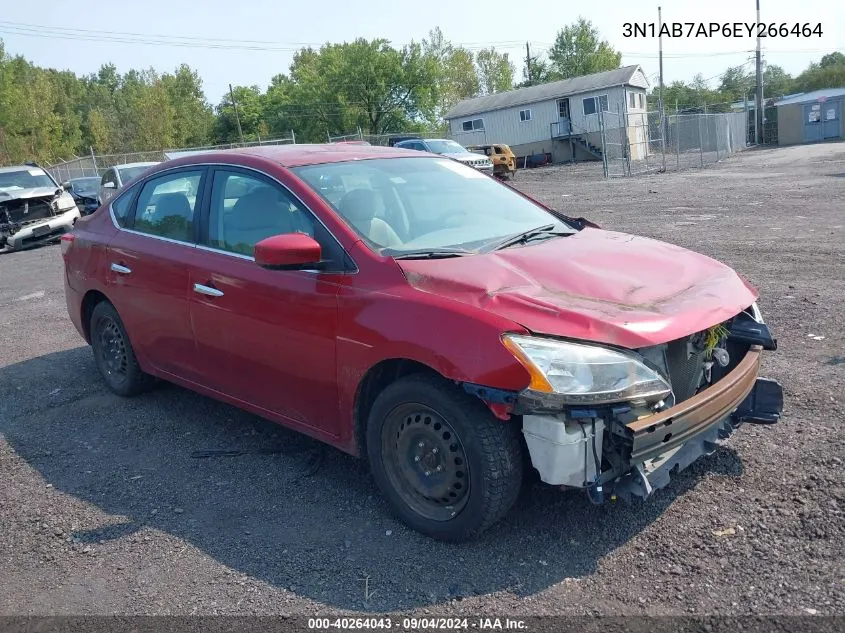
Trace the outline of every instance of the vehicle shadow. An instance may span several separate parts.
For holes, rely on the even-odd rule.
[[[439,543],[417,534],[391,518],[363,462],[232,407],[168,384],[133,400],[114,397],[101,386],[88,347],[79,347],[0,368],[0,431],[19,456],[58,490],[115,515],[115,521],[72,535],[89,543],[129,538],[147,527],[178,537],[231,569],[335,608],[378,612],[409,609],[452,599],[507,590],[521,596],[534,594],[568,577],[591,575],[601,558],[619,547],[660,516],[676,497],[693,487],[705,472],[739,477],[743,467],[736,453],[724,447],[687,470],[645,504],[592,506],[581,493],[564,493],[542,484],[529,485],[511,514],[476,541],[460,545]]]

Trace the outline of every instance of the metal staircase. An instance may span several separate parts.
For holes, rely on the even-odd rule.
[[[594,145],[581,136],[572,135],[572,139],[573,143],[577,146],[596,157],[599,159],[602,159],[602,148]]]

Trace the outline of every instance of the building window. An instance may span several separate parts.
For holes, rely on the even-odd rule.
[[[636,93],[629,93],[629,106],[632,110],[637,108],[636,101]]]
[[[645,108],[645,101],[643,93],[637,93],[639,106],[640,110]]]
[[[523,122],[530,121],[531,119],[531,110],[529,109],[519,110],[520,121]]]
[[[600,110],[603,111],[609,111],[607,94],[596,97],[583,98],[583,110],[585,116],[595,114]]]
[[[464,132],[468,132],[480,130],[484,130],[484,126],[483,119],[477,118],[479,119],[468,120],[462,122],[462,129]]]

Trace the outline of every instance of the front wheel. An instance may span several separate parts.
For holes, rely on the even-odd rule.
[[[377,398],[371,410],[367,430],[367,452],[375,480],[396,516],[413,529],[439,540],[458,542],[468,540],[478,535],[507,513],[517,499],[522,484],[523,460],[518,424],[497,420],[480,400],[461,391],[440,377],[418,374],[405,377],[388,386]]]

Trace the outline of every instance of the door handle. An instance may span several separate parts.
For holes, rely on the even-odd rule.
[[[194,291],[200,294],[213,297],[220,297],[225,294],[221,291],[212,287],[196,283],[194,285]]]
[[[129,274],[132,272],[130,268],[114,263],[112,263],[110,267],[111,271],[121,274]]]

